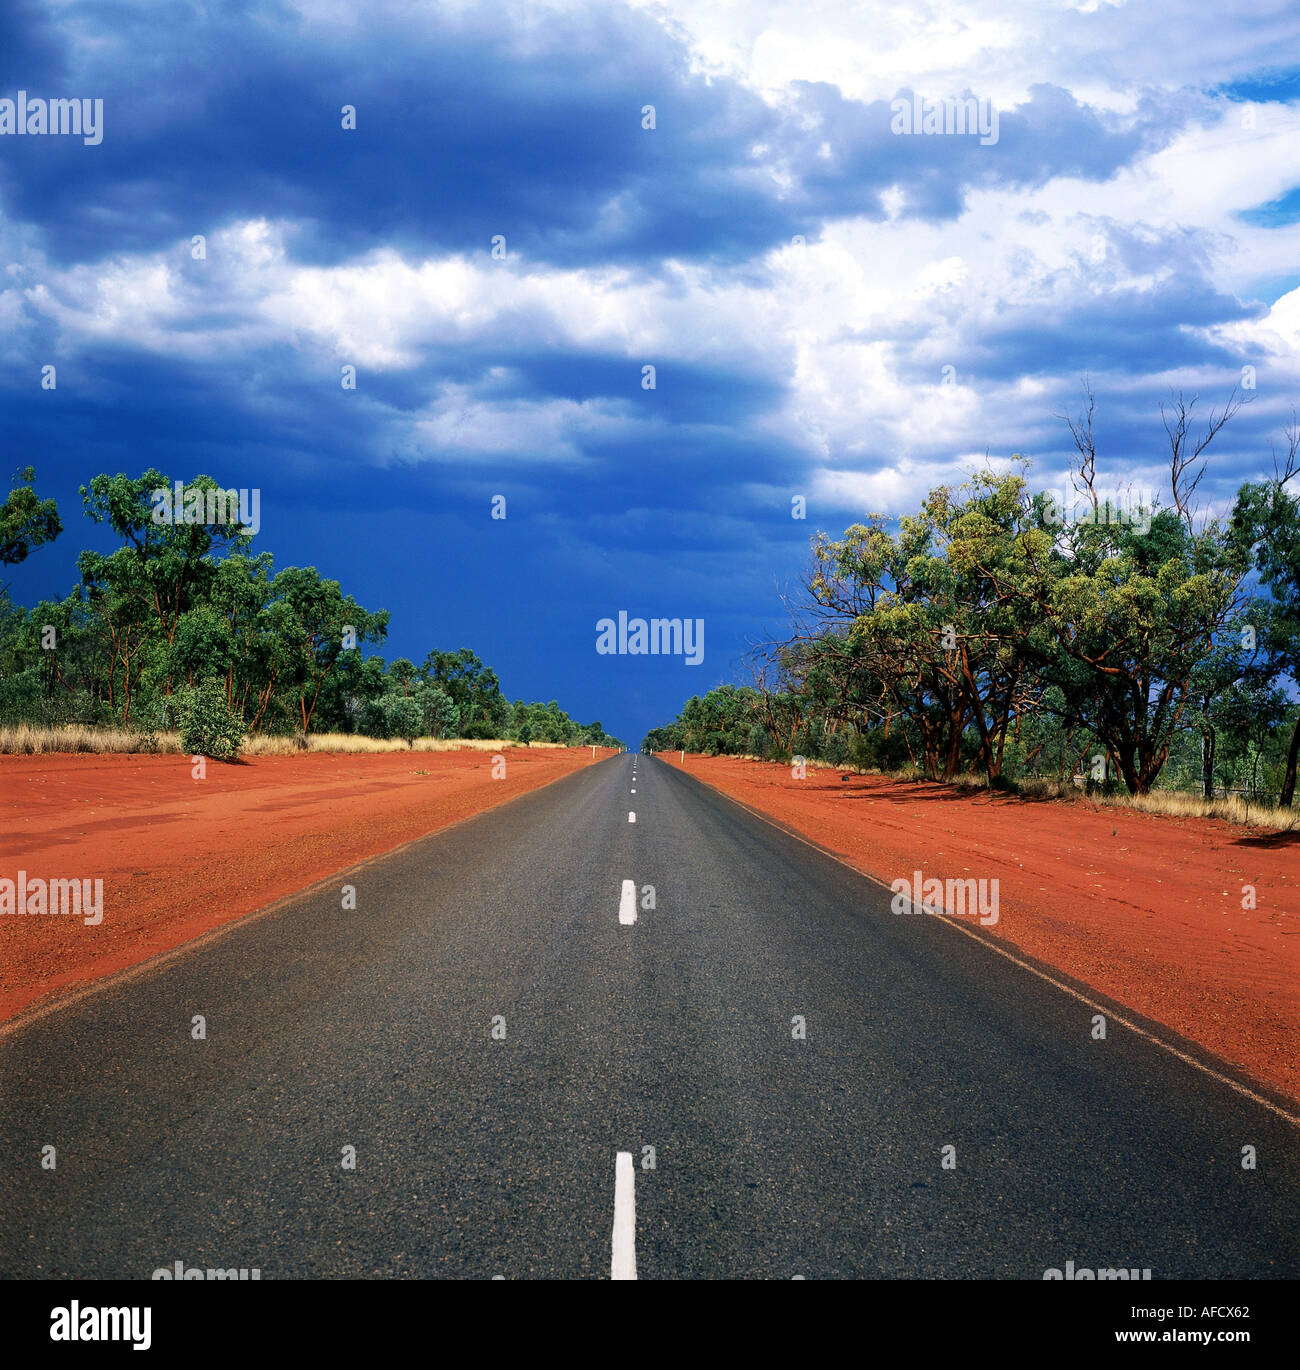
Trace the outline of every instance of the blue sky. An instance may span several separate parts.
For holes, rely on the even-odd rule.
[[[259,545],[287,564],[315,564],[366,605],[392,611],[387,658],[467,645],[495,667],[512,697],[550,700],[635,742],[689,696],[743,674],[747,644],[784,624],[780,593],[796,584],[815,530],[837,533],[869,512],[908,513],[930,487],[1023,452],[1043,485],[1058,489],[1085,373],[1096,391],[1104,479],[1164,488],[1160,403],[1175,388],[1217,405],[1253,366],[1252,401],[1217,442],[1203,490],[1216,503],[1260,472],[1300,396],[1300,73],[1280,61],[1300,51],[1300,11],[1282,2],[1228,20],[1218,5],[747,3],[261,4],[10,3],[0,12],[0,96],[103,99],[103,139],[0,135],[0,438],[10,470],[34,463],[41,491],[58,497],[67,531],[9,577],[20,602],[71,589],[76,551],[101,537],[81,515],[77,487],[99,471],[202,473],[262,492]],[[595,623],[618,614],[704,619],[705,662],[597,655]],[[998,116],[998,140],[892,132],[891,101],[983,100]],[[357,389],[340,388],[342,366],[357,367]],[[507,519],[490,518],[492,496],[506,496]]]

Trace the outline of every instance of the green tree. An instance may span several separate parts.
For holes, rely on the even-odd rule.
[[[1300,495],[1287,487],[1300,473],[1300,426],[1293,422],[1287,431],[1288,453],[1275,464],[1274,479],[1242,486],[1232,516],[1232,530],[1240,545],[1251,555],[1262,585],[1270,592],[1272,602],[1262,627],[1262,636],[1271,670],[1300,684]],[[1293,805],[1300,757],[1300,710],[1296,711],[1287,750],[1280,802],[1285,806]]]
[[[130,581],[151,611],[164,638],[171,643],[182,614],[202,599],[215,568],[213,558],[222,551],[246,551],[251,537],[240,523],[163,521],[156,516],[161,506],[154,497],[156,491],[171,489],[171,482],[154,467],[133,480],[122,474],[97,476],[80,489],[87,514],[95,523],[107,523],[126,545],[111,556],[119,562],[131,562],[134,568],[129,576],[121,572],[115,577],[120,585]],[[212,478],[200,474],[184,488],[204,492],[222,489]],[[82,554],[93,564],[94,554]]]
[[[275,575],[273,592],[284,608],[276,623],[289,654],[299,722],[303,733],[309,732],[322,687],[339,662],[348,630],[355,636],[358,651],[362,642],[381,642],[386,635],[389,618],[388,611],[367,612],[350,597],[343,595],[338,582],[323,579],[314,567],[289,567]]]
[[[187,752],[206,755],[218,760],[234,760],[243,741],[244,731],[242,723],[230,709],[222,682],[217,677],[208,677],[196,685],[184,687],[180,695],[179,706],[182,744]]]
[[[497,737],[505,731],[510,712],[507,702],[502,694],[497,674],[486,666],[472,650],[463,647],[454,652],[430,651],[419,673],[427,683],[437,685],[447,693],[458,710],[459,724],[463,737]]]
[[[418,688],[416,698],[422,713],[422,725],[425,733],[436,738],[454,736],[459,723],[459,710],[445,690],[435,685],[422,684]]]
[[[13,479],[11,491],[0,508],[0,565],[15,565],[21,563],[37,547],[51,541],[61,533],[62,525],[53,498],[41,500],[34,491],[35,470],[31,465],[17,471]]]

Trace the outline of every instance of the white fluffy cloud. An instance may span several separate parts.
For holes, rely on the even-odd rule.
[[[390,417],[393,433],[375,451],[583,463],[592,444],[644,437],[665,422],[632,403],[641,364],[688,367],[771,386],[780,399],[751,406],[741,434],[785,447],[815,493],[838,508],[904,509],[929,484],[956,476],[972,452],[1002,460],[1019,447],[1059,463],[1061,430],[1051,417],[1078,394],[1076,358],[1034,357],[1017,372],[998,340],[1015,321],[1081,318],[1096,329],[1094,370],[1106,371],[1111,317],[1131,318],[1134,299],[1160,303],[1172,291],[1250,298],[1276,288],[1264,318],[1223,324],[1165,323],[1224,346],[1233,365],[1193,369],[1186,382],[1226,394],[1238,364],[1261,367],[1263,409],[1280,415],[1300,391],[1300,290],[1290,288],[1300,256],[1300,228],[1252,226],[1240,214],[1291,190],[1300,105],[1262,102],[1246,120],[1240,105],[1219,99],[1172,141],[1100,184],[1060,176],[1033,190],[976,190],[957,219],[928,223],[909,217],[832,219],[803,246],[786,246],[739,266],[661,262],[644,271],[629,267],[553,268],[513,256],[409,258],[388,247],[328,267],[295,261],[292,222],[240,221],[212,234],[206,262],[193,262],[187,246],[60,270],[46,264],[29,237],[16,242],[17,262],[0,281],[0,322],[7,331],[50,326],[60,352],[115,339],[172,356],[221,362],[250,349],[287,349],[326,364],[399,375],[434,367],[450,348],[482,359],[476,380],[434,379],[432,401]],[[1143,6],[1007,3],[971,18],[970,6],[656,1],[653,12],[687,37],[696,67],[741,79],[775,104],[789,99],[794,81],[828,81],[852,99],[886,98],[903,85],[940,95],[968,87],[1002,102],[1022,101],[1034,82],[1058,81],[1083,102],[1130,110],[1146,86],[1209,85],[1271,61],[1290,23],[1284,6],[1264,7],[1251,24],[1222,24],[1218,8],[1184,4],[1181,21]],[[629,399],[522,394],[511,358],[548,350],[627,362]],[[1160,394],[1179,375],[1156,353],[1138,374],[1128,362],[1111,379],[1115,392]],[[1217,42],[1170,44],[1162,36],[1169,22],[1209,25],[1213,16]],[[347,11],[323,4],[316,17],[345,24]]]
[[[1004,105],[1024,102],[1032,85],[1046,81],[1070,89],[1080,100],[1102,108],[1129,110],[1142,88],[1207,87],[1276,66],[1281,52],[1294,51],[1297,27],[1294,7],[1285,0],[1267,0],[1251,7],[1250,19],[1229,17],[1215,0],[1177,0],[1159,5],[1127,4],[1120,0],[1003,1],[976,6],[964,0],[908,0],[634,0],[635,4],[687,38],[696,69],[740,79],[775,103],[787,98],[792,81],[826,82],[839,87],[846,97],[866,101],[889,98],[903,86],[935,98],[969,89]],[[1213,33],[1212,43],[1192,37]]]

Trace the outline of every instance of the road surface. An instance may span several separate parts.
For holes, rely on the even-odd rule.
[[[0,1273],[8,1277],[148,1277],[159,1266],[259,1270],[262,1277],[581,1278],[1030,1278],[1063,1266],[1150,1269],[1153,1278],[1293,1277],[1300,1272],[1300,1130],[1275,1113],[1123,1027],[1093,1041],[1090,1007],[934,918],[892,915],[888,892],[661,762],[623,754],[347,873],[152,970],[58,1008],[0,1039]],[[355,885],[356,910],[343,909],[342,885]],[[1257,1148],[1257,1169],[1241,1168],[1245,1145]]]

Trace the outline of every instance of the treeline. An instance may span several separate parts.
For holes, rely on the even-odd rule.
[[[1198,790],[1209,798],[1225,788],[1291,805],[1300,753],[1300,500],[1291,485],[1300,469],[1300,430],[1293,426],[1272,478],[1243,485],[1227,518],[1201,517],[1193,504],[1206,446],[1233,413],[1233,401],[1197,432],[1181,397],[1166,420],[1171,459],[1168,504],[1103,494],[1097,475],[1091,409],[1071,426],[1079,456],[1071,476],[1082,516],[1063,516],[1062,501],[1030,490],[1025,459],[1008,474],[981,473],[959,489],[935,488],[914,515],[893,521],[875,515],[836,539],[818,534],[789,636],[755,653],[753,687],[726,686],[690,700],[675,721],[648,733],[643,748],[812,758],[869,768],[909,768],[939,781],[974,772],[1001,786],[1029,777],[1082,778],[1089,784],[1143,795],[1156,786]]]
[[[86,550],[77,557],[80,581],[63,600],[46,600],[25,611],[0,590],[0,723],[117,725],[149,732],[175,727],[196,702],[222,710],[237,733],[356,733],[380,738],[455,737],[619,746],[597,722],[582,725],[556,704],[507,700],[495,673],[470,650],[430,651],[421,664],[365,652],[386,640],[389,612],[367,609],[312,567],[275,568],[271,553],[251,551],[252,535],[223,500],[206,498],[221,487],[204,475],[187,484],[197,521],[161,516],[154,492],[174,488],[169,479],[153,468],[134,480],[122,475],[98,475],[80,490],[88,518],[110,527],[122,544],[107,554]],[[32,467],[20,470],[0,513],[0,564],[15,565],[63,531],[55,501],[36,496]],[[201,511],[217,507],[228,515],[209,522]]]

